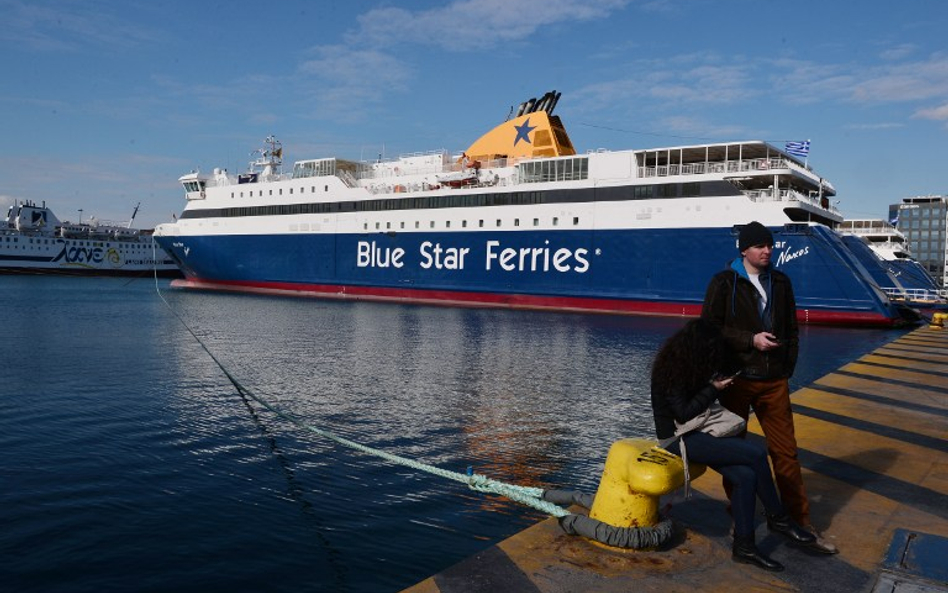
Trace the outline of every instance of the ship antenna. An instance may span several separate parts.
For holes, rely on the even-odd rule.
[[[140,201],[135,207],[133,211],[133,213],[128,223],[127,228],[132,228],[132,225],[140,206]]]

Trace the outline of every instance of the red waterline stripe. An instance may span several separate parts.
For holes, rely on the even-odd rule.
[[[510,294],[334,285],[272,282],[209,281],[192,279],[172,281],[172,287],[183,288],[311,297],[454,306],[497,307],[553,311],[658,316],[697,317],[701,312],[701,304],[631,300]],[[803,324],[874,326],[891,327],[899,321],[876,313],[853,311],[797,310],[798,321]]]

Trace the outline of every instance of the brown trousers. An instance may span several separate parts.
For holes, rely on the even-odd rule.
[[[775,482],[783,503],[792,518],[800,525],[810,525],[809,504],[803,481],[798,455],[787,379],[752,381],[738,377],[729,387],[722,391],[719,400],[729,410],[747,419],[752,407],[764,433],[775,476]],[[730,486],[725,484],[726,489],[730,498]]]

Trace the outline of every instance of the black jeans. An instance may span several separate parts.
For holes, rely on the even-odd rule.
[[[786,512],[778,496],[771,473],[766,449],[748,441],[741,437],[716,437],[700,432],[691,432],[682,437],[686,445],[689,462],[704,464],[718,472],[734,486],[731,505],[734,522],[734,532],[736,536],[751,536],[754,532],[754,514],[756,503],[756,498],[760,498],[766,512],[772,515],[782,515]],[[675,442],[666,449],[680,456],[680,441]]]

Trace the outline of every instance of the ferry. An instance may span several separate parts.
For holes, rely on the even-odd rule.
[[[836,230],[843,235],[844,241],[870,271],[874,269],[873,277],[892,300],[923,310],[948,310],[948,291],[942,289],[924,266],[913,257],[904,234],[888,221],[880,219],[845,219]]]
[[[330,157],[295,161],[289,172],[283,172],[283,145],[270,136],[246,172],[236,175],[218,167],[209,173],[194,171],[181,177],[186,205],[175,222],[156,226],[155,237],[186,275],[172,285],[185,288],[432,304],[687,317],[699,315],[708,279],[737,255],[737,235],[742,224],[757,220],[775,233],[774,264],[792,277],[801,323],[889,327],[905,323],[904,310],[879,288],[833,228],[842,221],[832,184],[796,157],[767,142],[758,140],[634,150],[576,152],[556,109],[561,94],[553,91],[525,102],[460,154],[437,151],[366,162]]]
[[[130,220],[125,224],[98,220],[93,217],[85,222],[74,223],[60,221],[45,203],[37,204],[31,201],[16,201],[8,210],[6,218],[0,222],[0,274],[38,274],[116,276],[133,276],[157,274],[162,277],[182,277],[181,273],[173,259],[152,241],[152,233],[131,227],[140,205],[135,208]]]

